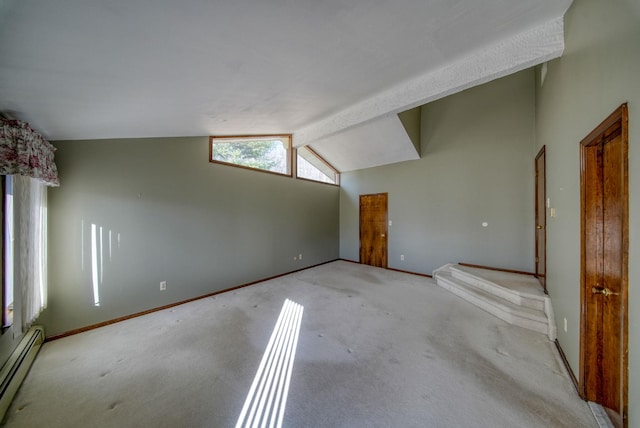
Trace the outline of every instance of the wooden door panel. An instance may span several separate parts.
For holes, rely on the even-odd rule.
[[[621,176],[619,172],[622,166],[621,151],[621,138],[618,136],[603,146],[603,180],[604,184],[603,197],[603,224],[607,226],[603,236],[603,286],[613,294],[607,296],[599,295],[603,308],[603,321],[602,328],[603,346],[602,365],[606,382],[603,382],[603,400],[601,404],[617,412],[620,411],[619,401],[620,375],[621,328],[620,315],[620,299],[622,272],[622,189]]]
[[[360,263],[387,268],[387,208],[388,202],[387,193],[382,194],[364,195],[360,195]]]
[[[599,147],[594,146],[587,149],[583,160],[585,172],[584,184],[587,189],[584,202],[585,207],[584,224],[585,231],[584,242],[584,256],[585,260],[584,275],[584,288],[586,304],[585,310],[587,314],[592,314],[586,320],[586,329],[590,332],[592,337],[585,341],[586,351],[593,357],[589,364],[596,364],[595,370],[587,370],[585,381],[587,385],[601,385],[600,375],[602,371],[601,365],[602,361],[598,344],[601,340],[598,326],[602,323],[602,317],[601,302],[598,295],[592,293],[592,288],[600,286],[601,282],[600,274],[602,263],[602,203],[601,168],[599,164]],[[587,399],[596,402],[600,402],[602,398],[597,395],[600,388],[586,388]]]
[[[628,378],[628,210],[628,115],[625,103],[581,142],[581,233],[582,237],[581,298],[580,388],[583,398],[600,403],[605,407],[615,426],[627,426]]]

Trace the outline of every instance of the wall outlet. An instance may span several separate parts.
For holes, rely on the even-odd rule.
[[[568,319],[564,318],[564,332],[567,332],[567,320]]]
[[[303,259],[303,255],[301,252],[298,257],[300,261],[301,260]]]
[[[160,284],[160,290],[162,291],[166,290],[167,284],[167,282],[165,281],[161,281]]]
[[[403,261],[404,261],[404,255],[400,255],[400,260]]]

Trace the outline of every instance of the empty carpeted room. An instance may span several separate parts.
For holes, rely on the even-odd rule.
[[[0,337],[0,409],[5,427],[237,426],[390,427],[640,427],[640,313],[634,308],[640,296],[640,148],[640,3],[635,0],[575,0],[336,2],[233,1],[0,1],[0,164],[2,179],[2,333]]]

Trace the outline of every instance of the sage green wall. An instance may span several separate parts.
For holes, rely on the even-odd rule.
[[[39,320],[51,335],[187,299],[256,280],[336,259],[339,246],[339,187],[215,164],[208,163],[208,137],[173,138],[55,142],[61,186],[49,190],[49,305]],[[102,257],[98,254],[98,267],[100,306],[95,306],[93,296],[91,227],[102,228]],[[167,281],[167,291],[159,291],[159,281]],[[304,259],[294,261],[294,257],[301,253]]]
[[[534,268],[534,95],[534,70],[526,70],[423,106],[421,114],[421,159],[342,174],[340,211],[340,254],[343,259],[359,260],[359,194],[389,192],[389,206],[389,267],[427,274],[446,263],[459,261],[529,271]]]
[[[544,84],[540,85],[540,69],[537,74],[536,105],[536,136],[538,148],[546,144],[547,180],[547,195],[556,211],[557,217],[547,219],[548,252],[547,283],[554,307],[558,327],[558,339],[576,376],[579,370],[580,260],[580,185],[579,142],[604,119],[624,102],[628,102],[629,112],[629,329],[629,427],[640,427],[640,312],[638,308],[640,297],[640,149],[640,2],[614,0],[605,2],[597,0],[575,0],[565,17],[566,47],[563,57],[549,63]],[[567,318],[568,332],[562,329],[564,318]]]

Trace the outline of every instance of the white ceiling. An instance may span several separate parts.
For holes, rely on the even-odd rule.
[[[417,158],[418,154],[401,126],[396,113],[560,56],[564,47],[562,17],[572,0],[262,0],[179,0],[64,0],[0,0],[0,111],[27,121],[50,140],[134,137],[294,133],[294,146],[309,144],[343,171]]]
[[[313,142],[314,150],[321,156],[326,159],[330,158],[333,166],[340,171],[350,171],[413,159],[417,159],[419,157],[415,147],[410,141],[402,124],[396,115],[390,115],[365,124],[351,127],[331,136]]]

